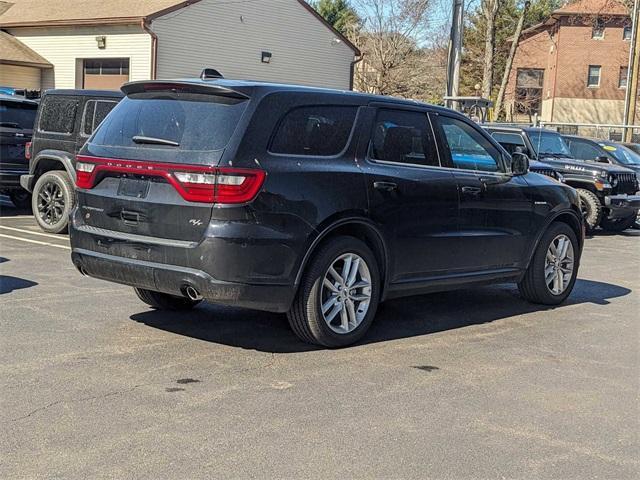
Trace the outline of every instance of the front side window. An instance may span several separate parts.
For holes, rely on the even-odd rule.
[[[516,149],[520,148],[522,153],[526,153],[526,146],[524,140],[521,135],[517,133],[501,132],[492,132],[491,134],[494,139],[504,147],[507,152],[511,155],[516,152]]]
[[[597,65],[589,65],[588,69],[588,73],[587,86],[590,87],[598,87],[600,84],[601,70],[601,66]]]
[[[39,130],[44,132],[70,134],[74,131],[74,126],[79,102],[77,98],[65,96],[52,95],[45,97],[41,109],[39,124]]]
[[[429,121],[426,113],[387,109],[382,109],[378,111],[371,140],[370,151],[370,157],[375,160],[406,164],[440,166],[439,160]]]
[[[585,160],[593,160],[600,156],[604,156],[600,150],[596,147],[586,142],[578,140],[572,140],[570,146],[570,150],[573,157],[578,159]]]
[[[345,147],[353,127],[358,107],[352,106],[306,106],[296,108],[287,113],[278,126],[270,147],[271,153],[282,154],[312,156],[331,156],[339,154]]]
[[[494,172],[500,171],[499,156],[499,152],[483,135],[470,125],[460,120],[444,116],[439,116],[439,123],[451,155],[451,159],[455,167],[461,169]]]

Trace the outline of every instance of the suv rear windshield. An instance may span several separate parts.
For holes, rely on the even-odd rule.
[[[2,100],[0,103],[0,127],[3,127],[33,130],[37,109],[37,105],[31,103]]]
[[[135,152],[153,150],[161,157],[177,160],[186,152],[202,152],[220,150],[226,146],[232,135],[248,102],[240,99],[208,94],[163,91],[130,94],[117,105],[98,128],[90,141],[92,146],[105,147],[119,147],[117,153],[123,158],[135,159],[139,157]]]

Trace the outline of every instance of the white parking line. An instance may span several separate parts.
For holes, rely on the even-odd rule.
[[[0,229],[10,230],[12,231],[34,235],[47,237],[54,238],[60,240],[65,240],[68,238],[63,235],[51,234],[33,231],[32,230],[22,229],[7,226],[3,225],[0,225]]]
[[[31,215],[14,215],[16,216],[12,216],[2,217],[0,220],[19,219],[33,219],[35,218]]]
[[[71,250],[72,249],[68,246],[64,245],[60,245],[46,242],[42,242],[34,240],[2,234],[0,234],[0,238],[6,238],[40,245],[53,247],[60,248],[67,250]]]

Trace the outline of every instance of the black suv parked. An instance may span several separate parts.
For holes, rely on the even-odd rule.
[[[76,177],[75,166],[75,156],[95,129],[123,96],[121,92],[93,90],[48,90],[42,98],[36,120],[36,125],[31,145],[27,152],[31,159],[29,165],[28,174],[23,175],[20,182],[25,189],[33,193],[32,206],[35,219],[43,230],[50,233],[59,233],[67,230],[69,213],[75,204],[74,182]]]
[[[28,208],[31,203],[30,193],[24,190],[20,185],[20,176],[28,172],[28,161],[25,156],[25,145],[31,140],[36,113],[38,106],[36,102],[18,96],[0,95],[0,192],[8,195],[17,208]]]
[[[612,141],[564,135],[563,137],[569,148],[573,157],[577,159],[584,160],[598,161],[602,163],[607,163],[621,166],[632,170],[636,172],[636,176],[640,177],[640,154],[622,144]]]
[[[512,160],[494,140],[466,117],[445,109],[409,101],[331,90],[227,80],[195,80],[134,82],[122,87],[127,96],[108,116],[77,156],[77,204],[72,214],[70,230],[73,263],[86,275],[133,286],[141,299],[154,308],[187,309],[202,301],[287,313],[291,327],[302,340],[331,347],[347,345],[361,338],[372,322],[379,302],[394,297],[493,282],[517,282],[525,299],[545,304],[558,304],[568,296],[575,282],[583,243],[583,224],[576,190],[541,175],[527,174],[527,156],[517,154]]]
[[[640,196],[635,195],[638,189],[638,182],[634,172],[625,167],[592,161],[574,160],[568,146],[561,135],[553,131],[534,127],[524,128],[492,125],[486,127],[493,135],[500,134],[500,141],[504,143],[504,136],[511,136],[510,142],[523,141],[523,150],[529,157],[554,166],[563,176],[566,184],[576,188],[580,197],[587,228],[592,230],[599,226],[606,230],[621,231],[633,225],[640,202]]]

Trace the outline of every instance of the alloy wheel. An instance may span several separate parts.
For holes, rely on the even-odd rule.
[[[571,241],[565,234],[560,234],[555,237],[550,244],[546,254],[544,274],[545,274],[545,283],[550,292],[555,295],[561,295],[568,287],[572,277],[574,268],[574,249]]]
[[[355,253],[345,253],[334,260],[327,270],[323,279],[321,293],[321,313],[326,324],[335,332],[341,334],[349,333],[356,329],[364,319],[369,309],[372,294],[371,273],[364,259]]]
[[[37,205],[38,214],[45,224],[55,225],[63,219],[64,211],[64,197],[62,189],[56,182],[46,182],[38,192]]]

